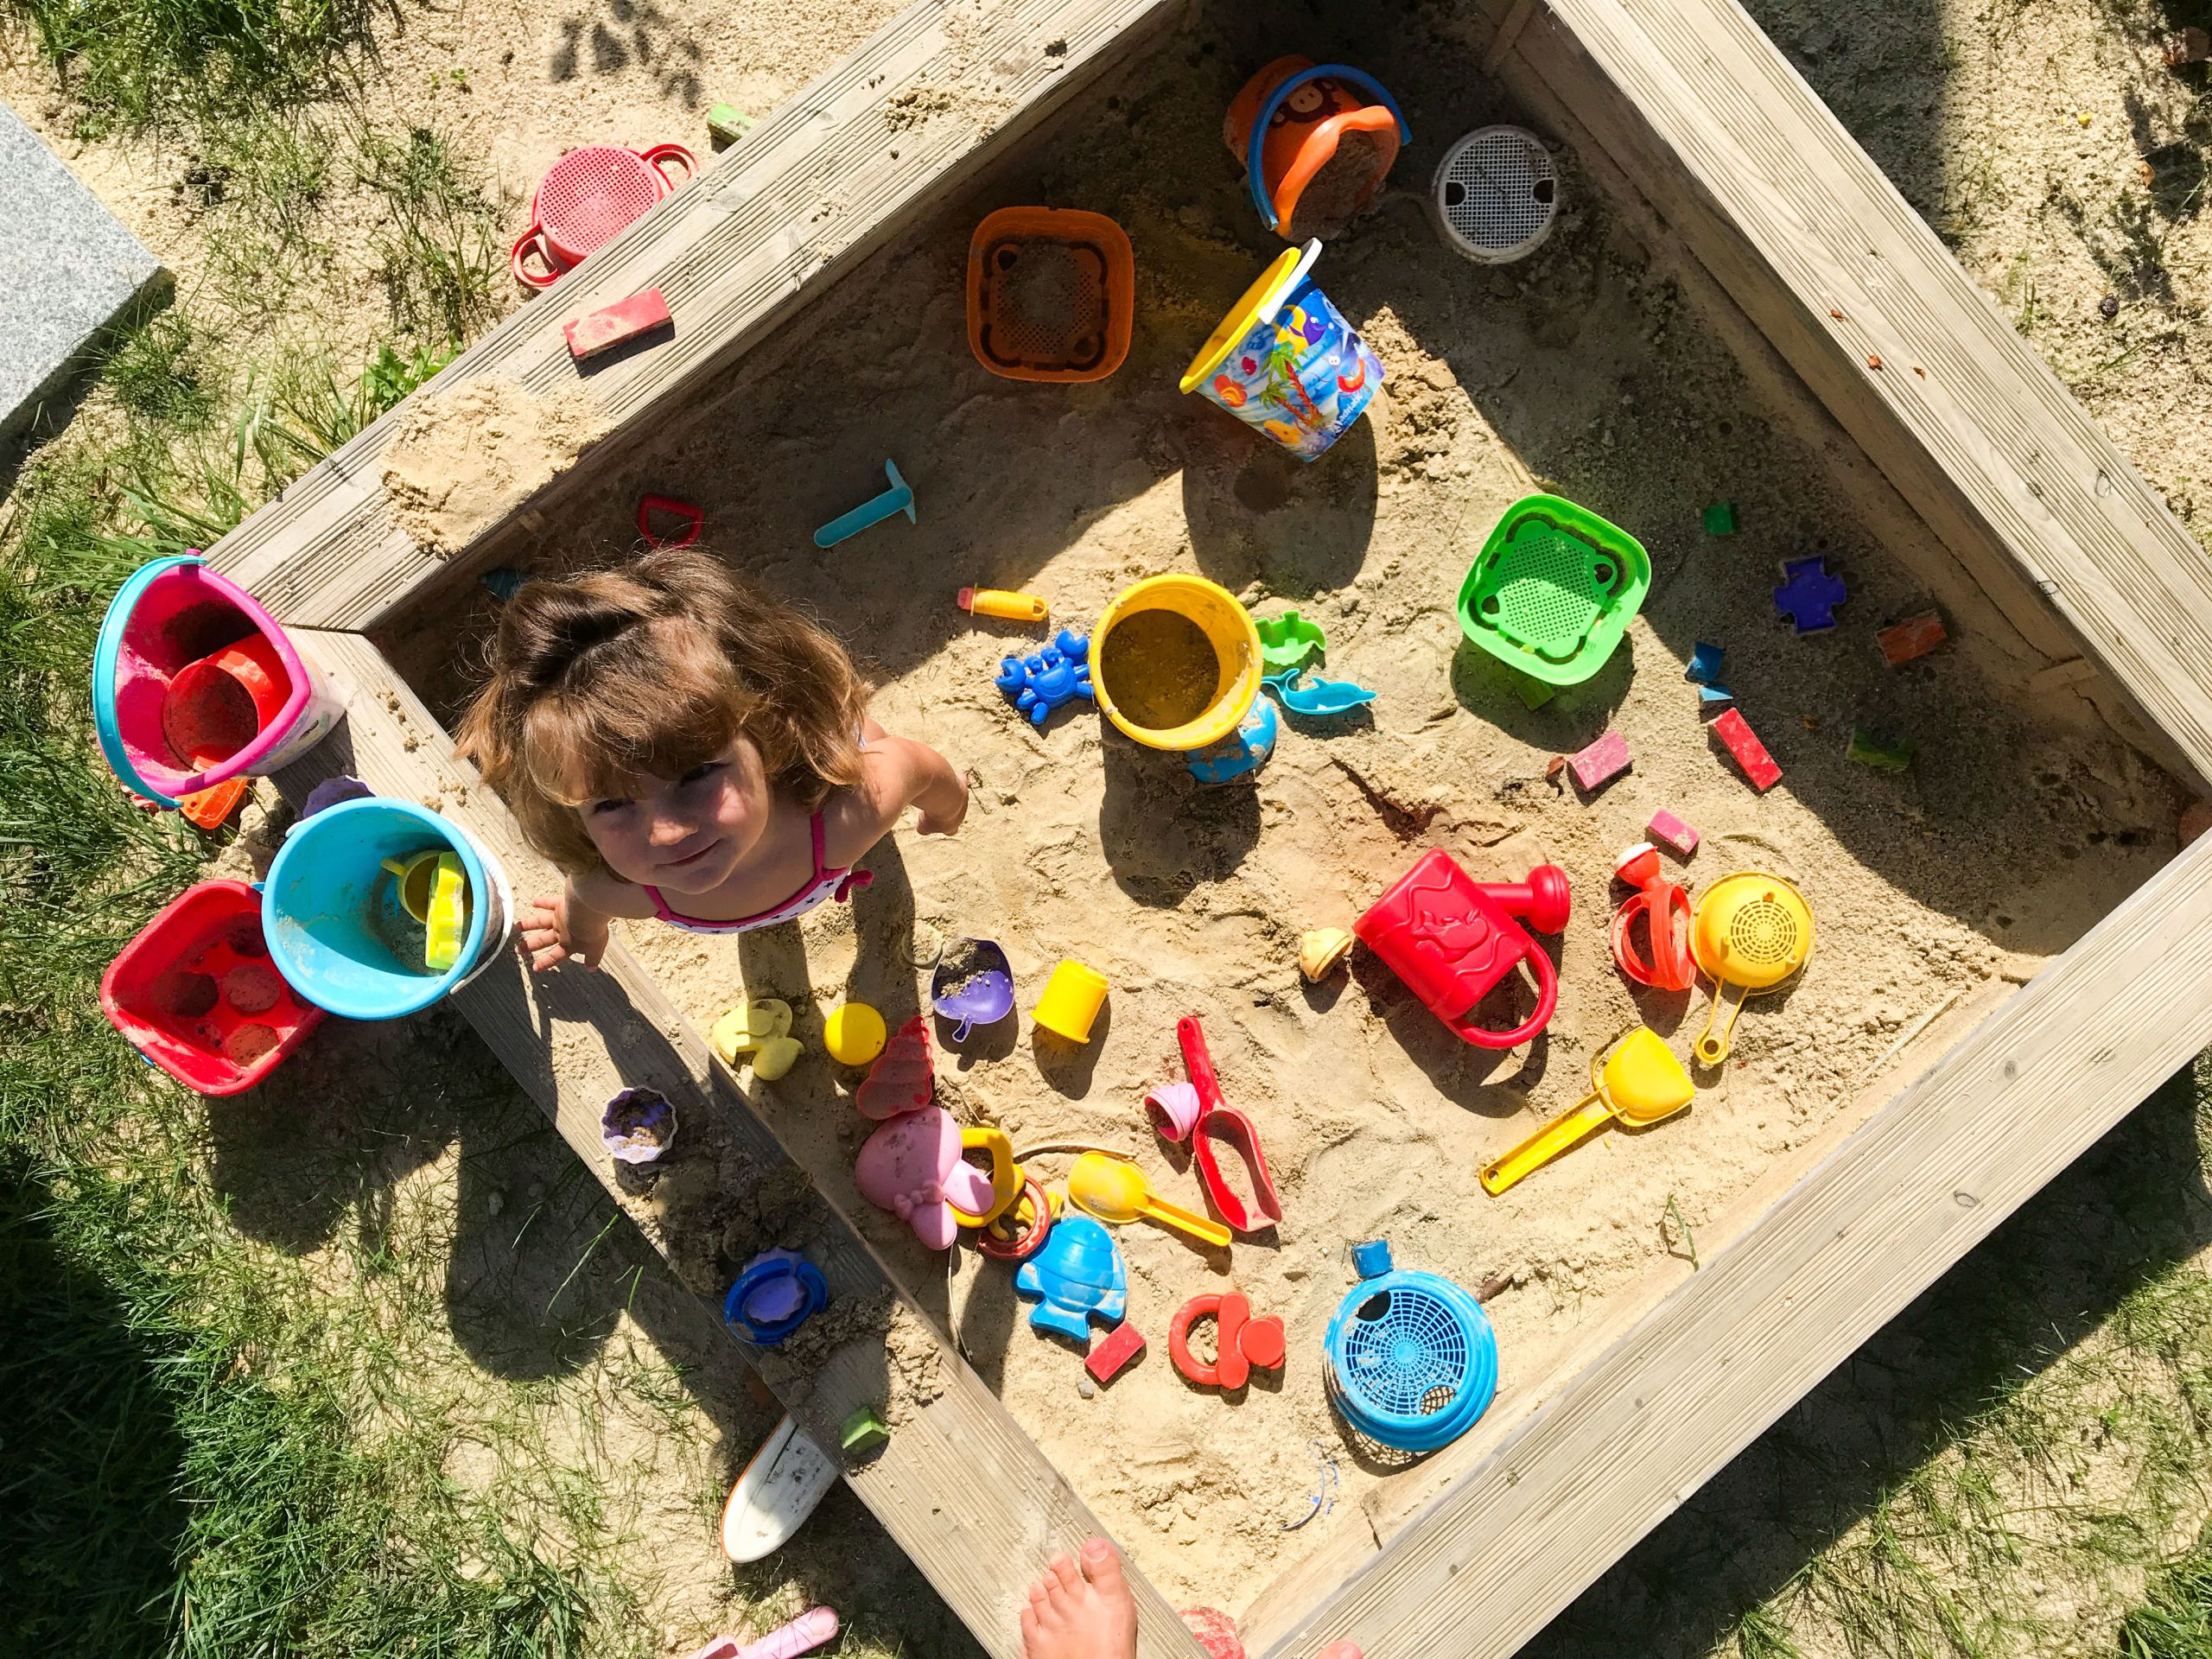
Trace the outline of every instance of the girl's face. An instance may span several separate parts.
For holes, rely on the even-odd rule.
[[[588,800],[578,808],[588,834],[608,868],[627,881],[684,893],[707,893],[726,883],[758,844],[768,824],[771,792],[759,750],[741,734],[720,754],[675,779],[639,773],[610,786],[625,791]]]

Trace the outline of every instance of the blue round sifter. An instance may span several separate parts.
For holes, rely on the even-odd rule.
[[[1370,1440],[1398,1451],[1433,1452],[1465,1433],[1479,1419],[1495,1395],[1497,1376],[1497,1344],[1492,1327],[1479,1304],[1462,1287],[1433,1274],[1394,1269],[1388,1243],[1378,1240],[1355,1249],[1353,1260],[1363,1278],[1333,1315],[1324,1338],[1329,1395],[1349,1425]]]

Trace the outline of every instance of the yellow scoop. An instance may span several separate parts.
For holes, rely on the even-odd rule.
[[[1217,1248],[1227,1248],[1232,1240],[1229,1229],[1203,1216],[1161,1200],[1154,1194],[1143,1173],[1133,1165],[1097,1152],[1085,1152],[1077,1158],[1066,1179],[1069,1200],[1078,1209],[1101,1221],[1120,1224],[1148,1217]]]
[[[1705,1027],[1693,1047],[1700,1065],[1718,1065],[1729,1052],[1733,1027],[1745,997],[1772,991],[1797,973],[1810,956],[1814,941],[1814,921],[1806,901],[1789,882],[1770,874],[1751,873],[1728,876],[1711,887],[1698,902],[1693,918],[1691,944],[1697,967],[1715,983],[1713,1006]],[[1714,1031],[1725,1007],[1728,1016]]]
[[[1592,1060],[1592,1092],[1572,1110],[1551,1121],[1479,1173],[1480,1184],[1495,1197],[1539,1167],[1565,1153],[1611,1118],[1638,1128],[1658,1122],[1688,1106],[1695,1090],[1684,1068],[1662,1039],[1647,1027],[1637,1027],[1621,1042],[1601,1068]]]

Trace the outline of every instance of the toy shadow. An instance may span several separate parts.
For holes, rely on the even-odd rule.
[[[1258,793],[1249,782],[1208,786],[1192,776],[1181,755],[1146,749],[1109,728],[1101,743],[1105,785],[1099,823],[1102,849],[1119,887],[1139,903],[1155,908],[1177,908],[1202,883],[1220,881],[1230,876],[1258,842],[1261,819]]]

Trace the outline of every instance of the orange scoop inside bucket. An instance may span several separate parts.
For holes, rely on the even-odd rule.
[[[1222,137],[1230,152],[1245,164],[1251,198],[1268,227],[1292,242],[1333,235],[1371,199],[1411,134],[1391,95],[1371,76],[1346,64],[1318,65],[1300,55],[1274,59],[1251,77],[1233,99],[1224,117]]]
[[[292,687],[274,642],[254,633],[184,666],[168,684],[162,707],[162,734],[178,760],[201,772],[221,763],[251,744],[268,726],[281,717]]]

